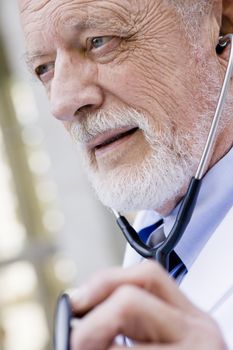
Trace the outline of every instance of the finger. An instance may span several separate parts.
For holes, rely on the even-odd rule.
[[[83,286],[75,291],[71,296],[71,303],[75,314],[76,313],[85,313],[108,297],[115,289],[124,284],[132,284],[140,287],[167,302],[185,311],[197,313],[197,310],[185,296],[180,291],[175,283],[158,263],[150,261],[147,261],[133,267],[126,269],[114,268],[97,275]]]
[[[164,344],[158,345],[153,344],[151,345],[145,344],[141,344],[132,347],[133,350],[181,350],[181,348],[180,346],[175,344],[169,345]],[[128,347],[120,346],[113,346],[108,349],[109,350],[126,350],[130,349]]]
[[[172,345],[162,344],[157,345],[155,344],[151,344],[149,345],[145,343],[145,344],[136,345],[131,348],[134,350],[181,350],[181,348],[179,344],[170,344]],[[127,347],[114,345],[107,350],[126,350],[130,349]]]
[[[136,341],[166,343],[177,342],[184,336],[186,329],[183,319],[183,313],[156,297],[136,286],[129,285],[120,287],[106,300],[100,304],[92,311],[80,321],[78,329],[73,329],[71,340],[73,350],[83,349],[87,350],[96,349],[108,349],[117,335],[122,334]]]

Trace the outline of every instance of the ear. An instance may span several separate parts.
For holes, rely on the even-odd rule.
[[[221,34],[226,34],[233,33],[233,0],[222,0],[222,21],[221,30]]]

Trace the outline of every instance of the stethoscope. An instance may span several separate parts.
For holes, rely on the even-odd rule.
[[[191,180],[187,191],[182,200],[174,225],[167,237],[162,243],[154,248],[150,247],[141,240],[133,227],[129,223],[125,217],[113,209],[112,210],[116,218],[117,223],[126,239],[132,248],[144,258],[151,258],[157,260],[168,272],[169,268],[169,259],[170,255],[182,237],[191,219],[196,203],[201,185],[213,147],[217,131],[228,89],[233,69],[233,34],[228,34],[220,39],[216,49],[217,53],[221,54],[228,45],[231,44],[230,56],[215,114],[211,126],[204,150],[195,175]],[[58,300],[55,316],[54,339],[54,350],[70,350],[70,337],[72,326],[71,324],[74,319],[71,308],[69,296],[66,294],[62,294]]]
[[[216,49],[219,54],[224,50],[228,43],[231,43],[231,49],[229,61],[216,110],[205,146],[204,150],[195,175],[191,180],[187,192],[183,198],[174,224],[166,239],[160,244],[154,248],[149,247],[142,241],[137,233],[124,216],[113,209],[112,210],[116,218],[118,226],[119,226],[124,236],[132,248],[144,258],[151,258],[157,261],[169,272],[169,258],[170,254],[174,249],[182,237],[191,219],[195,207],[202,181],[208,163],[215,139],[222,111],[227,93],[227,89],[230,81],[233,68],[233,34],[230,34],[220,39],[220,41]]]

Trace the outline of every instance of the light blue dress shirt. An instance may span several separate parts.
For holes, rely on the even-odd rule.
[[[232,206],[233,204],[233,149],[231,149],[221,160],[210,169],[203,179],[202,184],[194,213],[188,226],[181,240],[175,249],[176,252],[189,270],[195,260],[206,243]],[[162,217],[153,211],[142,211],[136,220],[135,226],[138,231],[147,226],[159,220]],[[164,232],[167,237],[174,223],[179,208],[179,204],[167,217],[164,217]]]
[[[211,168],[202,180],[202,184],[194,213],[188,226],[181,240],[178,244],[175,250],[189,271],[190,268],[209,239],[228,212],[233,205],[233,149],[231,149],[215,166]],[[138,232],[160,220],[161,216],[155,211],[149,210],[139,212],[135,221],[134,226]],[[179,208],[179,204],[168,216],[163,218],[164,222],[163,230],[166,236],[168,235],[174,223]],[[128,244],[128,249],[126,253],[124,265],[126,267],[143,260],[137,253],[133,253],[138,257],[136,261],[131,255],[132,249]],[[130,347],[134,344],[129,338],[123,338],[122,343]],[[148,241],[156,235],[157,231],[150,234]]]

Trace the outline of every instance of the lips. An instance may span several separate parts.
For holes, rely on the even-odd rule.
[[[108,146],[114,143],[115,142],[125,138],[135,133],[138,129],[138,127],[127,127],[125,128],[117,129],[106,132],[96,137],[87,144],[88,151],[89,150],[93,150],[91,151],[99,150]]]

